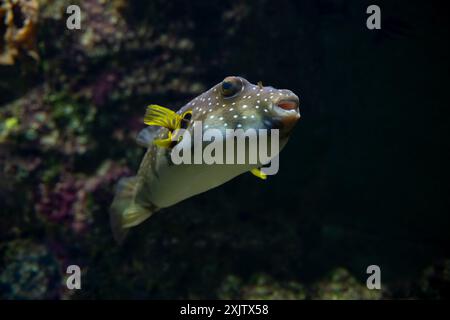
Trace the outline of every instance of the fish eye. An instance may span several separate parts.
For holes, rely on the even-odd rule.
[[[226,77],[222,82],[221,88],[223,96],[226,97],[231,97],[235,95],[240,92],[243,86],[242,81],[237,77]]]

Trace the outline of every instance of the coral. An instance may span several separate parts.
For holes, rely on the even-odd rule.
[[[235,276],[230,275],[223,281],[221,286],[219,289],[217,294],[220,299],[234,299],[257,300],[302,300],[306,298],[307,294],[306,290],[304,286],[294,281],[286,282],[277,282],[270,276],[263,274],[257,274],[247,283],[243,284],[241,279]]]
[[[218,297],[222,299],[247,299],[251,300],[260,299],[266,300],[281,299],[285,300],[290,299],[320,299],[331,300],[340,299],[344,300],[363,299],[381,299],[382,293],[377,290],[370,290],[358,281],[345,269],[340,268],[333,271],[327,276],[311,284],[305,284],[294,281],[277,281],[271,277],[265,274],[256,274],[251,277],[249,281],[244,282],[241,278],[231,275],[225,278],[220,287],[217,293]]]
[[[417,294],[419,298],[434,299],[448,299],[450,296],[450,260],[447,259],[436,263],[428,267],[423,273],[419,282],[418,287],[418,294]]]
[[[39,5],[36,0],[2,0],[0,3],[0,65],[12,65],[21,52],[25,52],[36,60],[38,59],[38,55],[36,47],[36,37]]]
[[[355,278],[344,268],[339,268],[330,272],[329,275],[312,286],[312,299],[342,300],[381,299],[381,294],[380,290],[369,290],[366,286],[362,284]]]
[[[59,263],[54,255],[44,246],[33,242],[29,240],[15,240],[0,246],[0,264],[1,268],[0,279],[0,297],[4,299],[50,299],[58,298],[62,287],[62,280]]]
[[[129,105],[136,101],[140,104],[149,103],[141,98],[147,99],[151,96],[169,96],[175,92],[179,95],[192,96],[199,93],[205,89],[205,85],[195,79],[201,71],[200,58],[193,55],[195,44],[189,36],[188,31],[175,21],[171,22],[169,26],[162,30],[158,26],[139,23],[127,18],[124,2],[120,0],[110,1],[87,0],[79,3],[83,13],[82,32],[66,32],[54,27],[54,21],[60,21],[64,7],[47,0],[42,3],[42,31],[52,34],[52,38],[60,39],[54,42],[42,41],[41,45],[47,53],[53,55],[52,59],[47,59],[43,67],[49,82],[69,90],[78,92],[97,106],[101,106],[107,103]],[[147,14],[158,13],[155,8]]]
[[[96,174],[89,178],[82,175],[76,176],[71,173],[65,173],[60,175],[55,183],[42,182],[39,185],[35,196],[36,200],[36,212],[49,221],[56,222],[62,225],[68,225],[75,233],[79,233],[85,230],[92,222],[91,210],[88,205],[90,197],[95,197],[96,193],[103,187],[110,187],[119,177],[129,174],[129,170],[126,168],[110,161],[107,161],[101,165]]]
[[[96,108],[89,108],[89,104],[83,106],[69,98],[64,94],[50,93],[43,88],[37,88],[31,91],[24,97],[6,106],[0,110],[0,119],[3,123],[0,127],[0,143],[16,142],[24,148],[35,149],[40,148],[44,151],[54,151],[68,155],[85,153],[88,149],[93,147],[93,141],[89,141],[86,131],[95,118]]]

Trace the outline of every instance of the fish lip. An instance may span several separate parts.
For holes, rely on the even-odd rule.
[[[299,106],[299,99],[297,96],[293,95],[293,96],[286,97],[282,97],[276,101],[275,102],[274,104],[279,108],[285,110],[298,110]]]
[[[292,96],[285,97],[281,97],[275,101],[274,102],[273,104],[278,113],[279,114],[284,116],[282,117],[287,117],[294,121],[294,120],[298,120],[300,118],[299,105],[299,99],[296,95],[292,95]]]

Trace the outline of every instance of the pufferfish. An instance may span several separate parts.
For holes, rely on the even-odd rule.
[[[115,197],[110,209],[110,220],[114,238],[121,243],[129,229],[143,222],[160,209],[169,207],[183,200],[218,186],[245,172],[250,172],[262,179],[267,178],[261,170],[262,163],[226,164],[174,164],[170,155],[173,148],[182,143],[194,144],[193,139],[173,138],[181,128],[190,134],[199,123],[203,129],[218,129],[222,131],[229,129],[279,129],[279,151],[285,146],[294,127],[300,117],[299,108],[299,98],[290,90],[265,87],[261,83],[253,84],[241,77],[230,76],[189,102],[176,112],[157,105],[149,105],[143,122],[149,125],[138,134],[137,143],[147,149],[136,176],[123,178],[118,183]]]

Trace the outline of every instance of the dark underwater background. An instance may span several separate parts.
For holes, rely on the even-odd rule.
[[[15,5],[13,22],[0,21],[0,54],[14,54],[14,62],[0,67],[0,298],[5,299],[199,299],[441,299],[450,296],[449,203],[449,20],[444,1],[350,1],[339,0],[217,1],[30,0],[40,6],[35,11],[25,8],[28,1],[19,0]],[[108,210],[118,178],[135,174],[144,152],[133,140],[142,127],[145,108],[150,102],[177,109],[228,75],[240,75],[252,82],[293,90],[300,98],[301,119],[280,159],[280,172],[264,181],[246,173],[223,185],[157,213],[148,221],[133,229],[122,248],[114,243],[108,222]],[[24,43],[7,40],[8,30],[22,29],[28,16],[39,21]],[[67,5],[79,3],[83,14],[82,30],[66,29]],[[78,264],[82,272],[82,290],[66,289],[66,266]],[[381,30],[366,29],[366,8],[373,3],[381,6]],[[375,264],[381,267],[381,290],[366,289],[366,267]],[[11,1],[0,0],[0,7]]]

